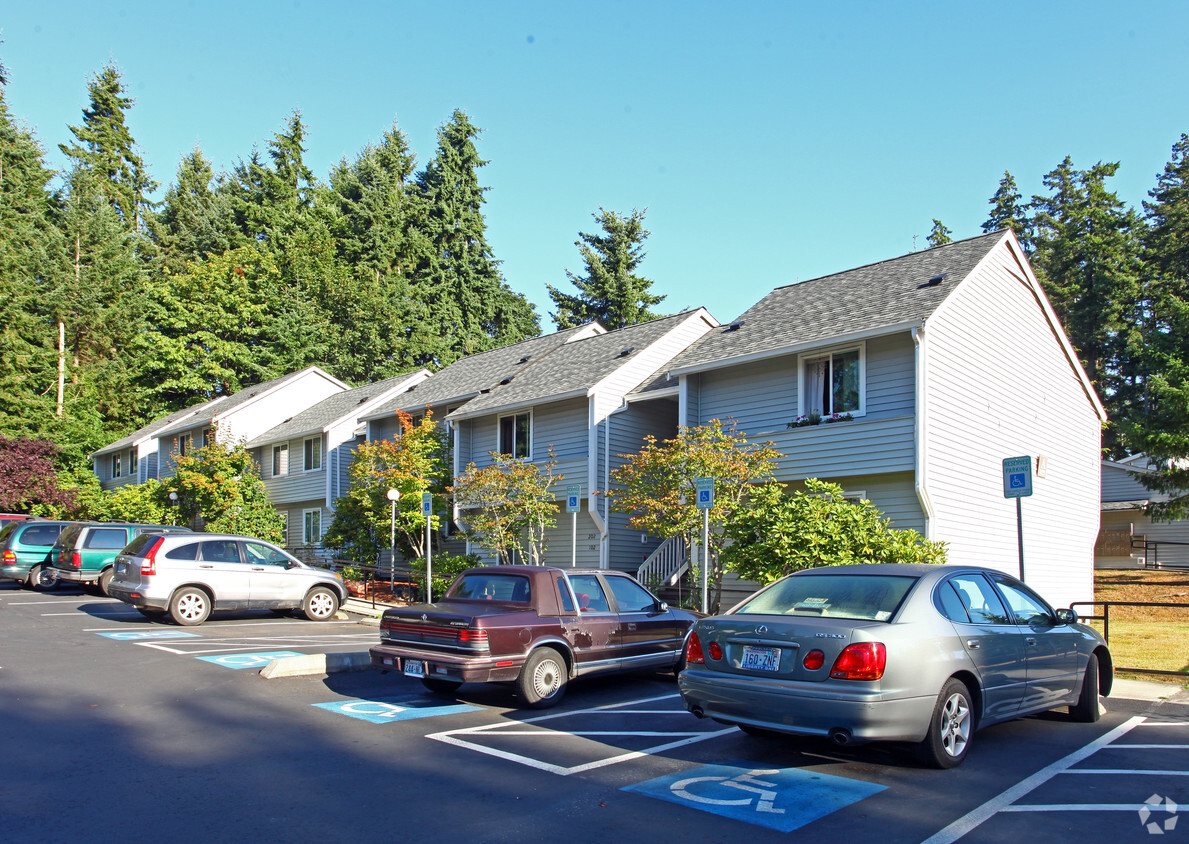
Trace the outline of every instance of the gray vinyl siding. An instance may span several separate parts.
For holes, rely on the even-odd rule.
[[[1101,498],[1103,502],[1159,499],[1163,497],[1160,493],[1147,489],[1138,478],[1124,468],[1103,464],[1101,472]]]
[[[624,455],[637,454],[644,445],[644,437],[650,434],[661,440],[673,438],[677,433],[677,405],[672,401],[653,400],[633,402],[627,410],[608,419],[611,427],[610,471],[629,461]],[[629,528],[627,523],[631,515],[612,512],[609,517],[608,567],[636,574],[640,564],[663,542],[663,537],[645,536],[642,542],[640,532]],[[600,473],[604,464],[600,463]]]
[[[288,440],[289,470],[287,474],[276,476],[272,475],[273,465],[272,458],[274,445],[266,445],[255,454],[261,467],[261,476],[273,504],[317,500],[324,503],[326,495],[327,469],[327,455],[322,455],[322,468],[306,472],[303,467],[305,437]]]
[[[986,565],[1010,572],[1019,571],[1015,501],[1003,497],[1002,459],[1015,456],[1047,456],[1047,478],[1033,477],[1033,495],[1021,501],[1027,581],[1058,607],[1093,598],[1093,548],[1098,530],[1100,503],[1100,420],[1041,305],[1003,243],[961,285],[927,323],[925,334],[925,428],[924,483],[935,511],[931,537],[950,543],[949,562]]]
[[[1149,563],[1189,565],[1189,521],[1183,520],[1172,522],[1154,522],[1140,510],[1126,511],[1109,511],[1101,514],[1101,530],[1130,530],[1135,539],[1143,538],[1149,542],[1168,543],[1185,543],[1184,545],[1174,544],[1161,545],[1149,553]],[[1144,551],[1142,547],[1134,549],[1133,556],[1137,565],[1143,565]],[[1117,561],[1121,559],[1112,557],[1097,561]]]
[[[393,440],[398,436],[400,429],[398,420],[394,412],[391,415],[369,422],[368,435],[370,439],[375,441],[386,440]]]
[[[573,515],[564,512],[564,504],[559,509],[556,525],[546,531],[547,550],[544,557],[547,564],[569,568],[572,556],[573,534],[572,525]],[[583,500],[581,512],[577,514],[577,534],[576,553],[577,567],[598,567],[600,558],[599,534]]]

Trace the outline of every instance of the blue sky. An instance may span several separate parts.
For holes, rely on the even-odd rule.
[[[1025,196],[1042,191],[1041,178],[1068,154],[1079,169],[1103,160],[1123,162],[1113,186],[1127,203],[1139,207],[1189,122],[1189,3],[1080,2],[1015,4],[830,2],[384,2],[64,1],[10,3],[0,16],[0,57],[11,78],[4,93],[12,113],[36,132],[56,168],[64,161],[57,149],[87,104],[86,82],[108,62],[115,62],[135,103],[127,119],[162,196],[182,156],[197,144],[218,169],[229,169],[280,130],[296,108],[309,129],[307,161],[319,178],[398,122],[423,165],[434,153],[436,129],[461,107],[480,128],[489,240],[510,285],[536,303],[544,330],[552,329],[546,283],[570,290],[564,271],[582,271],[576,235],[597,229],[591,216],[600,206],[621,212],[647,208],[648,255],[641,268],[668,311],[703,305],[725,323],[777,286],[921,249],[935,216],[960,237],[978,234],[1002,172],[1011,171]]]

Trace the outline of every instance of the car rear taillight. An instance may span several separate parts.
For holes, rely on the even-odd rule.
[[[695,632],[690,634],[686,647],[685,660],[687,664],[705,664],[705,659],[702,647],[699,638]]]
[[[3,554],[3,565],[13,565],[17,563],[17,559],[15,553],[11,550],[5,550]]]
[[[723,653],[721,646],[717,642],[711,641],[707,649],[711,659],[718,660],[722,659]]]
[[[461,645],[466,645],[480,649],[484,649],[489,647],[489,642],[488,631],[485,629],[460,629],[458,632],[458,643]]]
[[[82,565],[81,556],[78,551],[74,551],[71,556],[70,563],[71,567],[78,569],[81,569]]]
[[[820,649],[815,649],[807,653],[803,661],[803,666],[808,670],[819,670],[824,664],[825,655]]]
[[[157,537],[149,548],[146,549],[141,564],[140,572],[141,576],[151,576],[156,574],[155,567],[155,558],[158,550],[164,542],[163,537]]]
[[[886,662],[886,647],[881,643],[856,643],[847,646],[836,659],[830,672],[830,677],[836,679],[861,680],[879,680],[884,673]]]

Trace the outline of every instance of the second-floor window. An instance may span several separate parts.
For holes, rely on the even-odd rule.
[[[287,475],[289,470],[289,466],[288,443],[273,446],[272,455],[272,474],[274,477]]]
[[[202,447],[204,448],[208,447],[211,443],[211,428],[207,428],[202,430],[201,439]]]
[[[309,471],[321,469],[321,437],[316,438],[312,438],[304,440],[304,467],[305,471]]]
[[[117,478],[121,476],[121,456],[117,454],[112,456],[111,461],[111,478]]]
[[[189,453],[191,442],[191,435],[187,433],[180,436],[178,442],[178,451],[179,455],[184,457]]]
[[[526,412],[502,417],[499,420],[499,453],[516,458],[528,458],[530,454],[531,422],[531,414]]]
[[[864,346],[860,346],[817,355],[805,355],[800,357],[800,413],[806,415],[819,414],[823,417],[847,413],[858,416],[865,412],[864,396],[865,386],[865,361]]]
[[[136,449],[134,448],[128,452],[127,467],[127,471],[129,475],[136,475],[138,470],[138,457]]]

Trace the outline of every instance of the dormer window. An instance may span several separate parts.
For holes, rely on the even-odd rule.
[[[807,354],[799,357],[799,408],[802,415],[819,414],[823,417],[846,413],[856,416],[865,414],[865,343],[856,346],[823,353]]]

